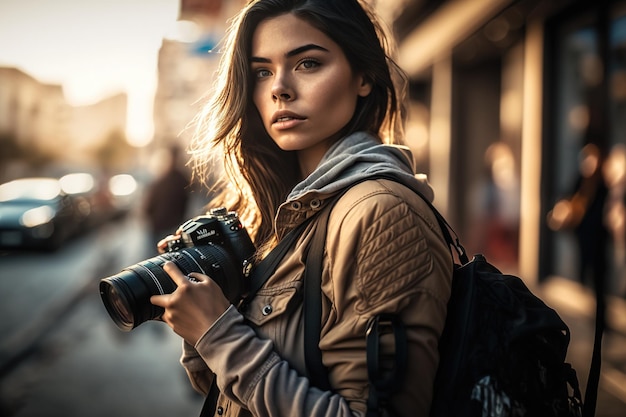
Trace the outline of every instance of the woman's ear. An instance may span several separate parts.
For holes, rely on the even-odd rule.
[[[357,91],[359,96],[364,97],[368,96],[371,93],[372,89],[372,84],[370,80],[364,75],[360,75],[358,91]]]

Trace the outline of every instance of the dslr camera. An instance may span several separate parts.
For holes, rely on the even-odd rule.
[[[165,310],[150,303],[150,296],[171,293],[176,289],[176,285],[162,268],[164,262],[171,261],[186,275],[192,272],[198,272],[209,276],[218,284],[230,302],[236,304],[248,290],[248,276],[255,247],[235,212],[230,212],[222,207],[211,210],[205,215],[195,217],[179,225],[180,238],[169,242],[165,253],[143,261],[128,267],[117,274],[101,279],[99,286],[101,297],[105,307],[117,327],[124,331],[129,331],[146,321],[160,318]]]

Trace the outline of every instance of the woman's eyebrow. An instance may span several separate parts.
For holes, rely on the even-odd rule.
[[[308,44],[294,49],[285,53],[285,57],[288,58],[295,56],[307,51],[312,50],[317,50],[327,52],[329,52],[329,50],[321,46],[314,44]],[[250,59],[251,62],[268,63],[272,61],[266,58],[252,56]]]
[[[291,57],[302,53],[311,50],[318,50],[326,52],[330,52],[325,48],[321,46],[314,44],[308,44],[303,46],[302,46],[295,49],[286,53],[284,57]]]

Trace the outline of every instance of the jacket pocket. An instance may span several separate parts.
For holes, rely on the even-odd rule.
[[[260,328],[283,316],[296,306],[302,302],[302,281],[293,281],[282,285],[266,288],[261,288],[253,299],[249,303],[243,313],[247,320]]]

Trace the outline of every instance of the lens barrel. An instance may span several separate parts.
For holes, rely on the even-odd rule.
[[[100,295],[107,311],[118,328],[124,331],[129,331],[146,321],[160,318],[163,313],[163,308],[150,304],[150,296],[171,293],[176,289],[176,285],[162,268],[163,264],[167,261],[172,261],[186,275],[192,272],[199,272],[209,276],[220,286],[225,295],[234,304],[245,291],[246,281],[243,276],[242,268],[221,246],[209,244],[209,245],[196,246],[162,254],[131,266],[119,273],[100,280]]]

